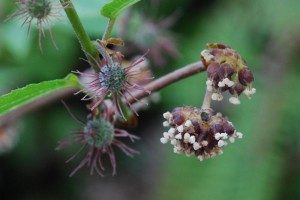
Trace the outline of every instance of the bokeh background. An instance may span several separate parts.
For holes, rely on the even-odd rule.
[[[90,200],[99,199],[130,200],[134,199],[153,200],[177,199],[194,200],[198,199],[263,200],[300,199],[300,133],[299,129],[300,115],[300,21],[300,0],[228,0],[224,1],[216,0],[207,1],[189,0],[149,1],[143,0],[120,18],[114,30],[113,36],[122,36],[128,46],[121,50],[129,58],[142,53],[150,48],[152,53],[149,57],[150,65],[155,77],[159,77],[177,68],[198,60],[207,42],[227,43],[244,57],[255,76],[254,86],[258,90],[251,100],[242,97],[240,106],[232,105],[225,101],[212,103],[213,108],[228,116],[238,130],[244,133],[244,138],[224,148],[224,155],[200,162],[194,157],[174,154],[171,145],[162,145],[159,140],[164,130],[162,126],[162,113],[178,106],[189,105],[200,107],[204,94],[206,77],[205,73],[188,78],[163,89],[160,93],[160,101],[140,113],[138,128],[129,130],[142,138],[132,146],[142,152],[132,160],[117,151],[117,176],[111,177],[109,167],[104,178],[89,175],[89,171],[86,167],[70,179],[69,174],[79,163],[80,159],[67,164],[64,163],[78,147],[63,151],[55,151],[56,143],[73,128],[81,127],[67,112],[60,101],[52,103],[19,118],[0,128],[0,200],[26,199],[81,199]],[[43,40],[43,55],[38,48],[38,32],[34,27],[27,37],[27,27],[21,27],[22,22],[16,20],[4,21],[8,15],[14,11],[13,0],[0,0],[0,93],[4,94],[15,88],[21,87],[27,84],[63,77],[72,70],[87,68],[87,64],[79,58],[84,57],[68,21],[64,18],[52,28],[59,50],[55,50],[48,33]],[[75,5],[91,38],[101,38],[107,20],[100,16],[99,9],[109,1],[91,0],[75,0]],[[65,100],[75,114],[83,120],[88,112],[78,96],[71,96]]]

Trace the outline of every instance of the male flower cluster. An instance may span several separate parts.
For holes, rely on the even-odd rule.
[[[234,50],[228,46],[223,44],[211,43],[207,44],[208,49],[203,50],[201,53],[201,59],[207,70],[208,79],[206,83],[208,91],[212,92],[212,100],[220,101],[223,99],[222,92],[229,91],[233,96],[229,98],[229,101],[234,104],[240,104],[239,95],[243,93],[250,98],[250,96],[256,92],[256,88],[252,88],[252,84],[254,80],[253,75],[243,58]]]
[[[170,127],[168,131],[163,133],[163,137],[159,140],[164,144],[170,142],[174,147],[174,153],[184,153],[188,156],[194,155],[201,161],[206,158],[212,158],[223,153],[222,148],[227,145],[228,139],[232,144],[236,138],[242,138],[242,133],[236,131],[232,123],[226,118],[221,115],[221,113],[214,114],[212,109],[200,109],[188,106],[184,107],[178,107],[173,110],[172,113],[168,112],[164,113],[163,116],[166,120],[163,124],[166,127]]]

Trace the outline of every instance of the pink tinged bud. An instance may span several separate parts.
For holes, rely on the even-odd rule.
[[[227,78],[232,76],[235,72],[235,69],[230,65],[226,63],[223,63],[223,65],[222,63],[218,72],[218,74],[221,78],[221,73],[224,77],[228,77]]]
[[[183,123],[185,119],[184,115],[180,112],[174,112],[172,113],[173,117],[173,120],[176,125],[179,125]]]
[[[212,132],[213,133],[223,133],[224,131],[223,125],[218,123],[213,124],[211,125],[210,129]]]
[[[242,68],[238,73],[238,78],[240,83],[245,86],[249,85],[254,81],[254,77],[251,71],[247,68]]]
[[[228,135],[232,135],[235,131],[234,127],[232,126],[234,125],[230,125],[232,124],[227,121],[225,121],[223,125],[225,131]]]
[[[218,78],[219,63],[218,65],[216,62],[212,62],[209,66],[207,70],[208,77],[211,79],[213,79],[213,80]]]
[[[193,120],[192,122],[193,128],[194,126],[195,133],[200,134],[202,133],[202,131],[199,123],[195,120]]]
[[[234,87],[229,88],[229,92],[233,95],[238,95],[238,96],[245,90],[246,86],[243,85],[238,82]]]

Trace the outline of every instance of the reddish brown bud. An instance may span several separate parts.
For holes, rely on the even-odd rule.
[[[224,129],[225,131],[228,135],[232,135],[235,131],[235,130],[232,124],[227,121],[226,120],[223,124]]]
[[[254,81],[254,77],[251,71],[247,68],[242,68],[238,73],[238,77],[239,81],[242,85],[246,86],[250,84]]]
[[[181,112],[175,111],[177,112],[172,112],[174,123],[177,125],[181,124],[185,121],[185,117]]]
[[[233,95],[238,95],[238,96],[244,91],[246,87],[238,82],[234,87],[235,88],[229,88],[229,92]]]

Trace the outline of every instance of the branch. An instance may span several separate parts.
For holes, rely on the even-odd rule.
[[[144,88],[149,91],[154,92],[159,90],[175,82],[185,78],[196,74],[206,70],[206,69],[202,62],[200,61],[188,65],[181,68],[162,77],[153,81],[145,86]],[[133,93],[133,97],[128,97],[129,104],[130,103],[135,103],[137,98],[139,100],[149,95],[146,91],[138,91]]]

